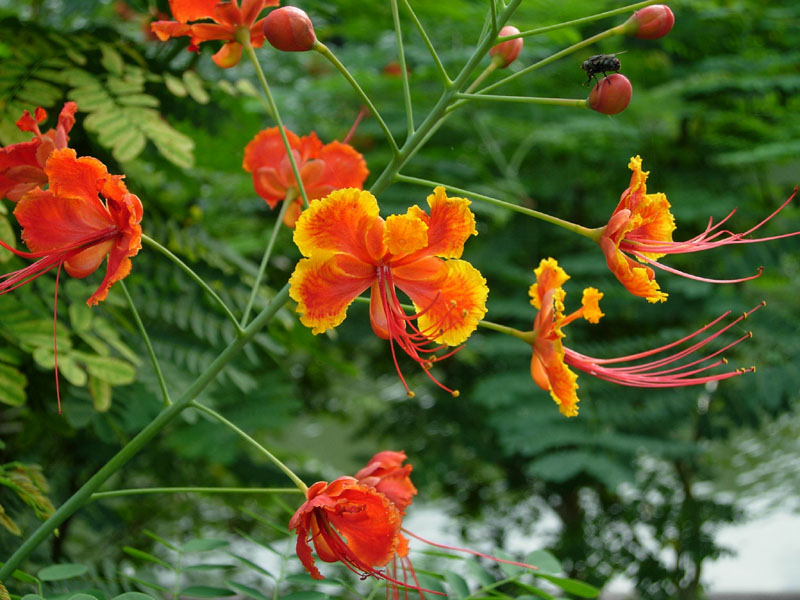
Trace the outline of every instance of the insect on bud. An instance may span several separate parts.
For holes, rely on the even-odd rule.
[[[626,33],[634,37],[642,39],[656,39],[664,36],[669,33],[673,26],[675,21],[674,15],[669,7],[665,5],[652,5],[635,12],[630,18],[626,24]]]
[[[264,21],[263,30],[267,40],[276,49],[289,52],[301,52],[311,50],[316,42],[316,37],[311,20],[303,10],[292,6],[285,6],[274,10],[268,14]]]
[[[517,58],[520,53],[524,43],[523,38],[517,38],[503,42],[492,47],[489,52],[493,61],[497,63],[500,68],[504,68],[511,64]],[[499,37],[519,34],[521,32],[516,27],[508,25],[502,28],[499,33]]]
[[[623,74],[615,73],[602,79],[595,85],[590,94],[587,101],[589,108],[601,113],[609,115],[615,115],[625,110],[631,101],[632,95],[632,86],[629,80]]]

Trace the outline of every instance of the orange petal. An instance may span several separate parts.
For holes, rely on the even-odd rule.
[[[230,68],[238,64],[241,58],[243,49],[242,45],[238,42],[234,42],[225,43],[220,50],[211,57],[214,63],[221,68]]]
[[[668,294],[660,291],[660,285],[656,282],[654,270],[636,262],[617,249],[612,240],[603,237],[601,244],[609,269],[628,291],[634,295],[645,298],[652,303],[666,301]]]
[[[385,220],[384,241],[390,253],[396,256],[411,253],[427,246],[428,242],[428,226],[424,220],[410,214],[404,215],[392,215]]]
[[[194,45],[198,45],[202,42],[206,41],[223,40],[230,42],[234,41],[235,37],[235,28],[213,23],[198,23],[189,26],[191,30],[192,42]]]
[[[673,233],[676,227],[674,217],[670,211],[670,205],[664,193],[644,195],[633,210],[632,220],[634,227],[625,235],[625,239],[635,245],[635,241],[639,239],[650,241],[671,242]],[[655,260],[664,255],[663,253],[643,253],[643,255]]]
[[[66,270],[70,276],[78,278],[86,277],[97,269],[114,246],[113,240],[109,240],[104,242],[91,246],[67,260],[64,264]]]
[[[241,10],[243,23],[249,26],[249,25],[255,22],[261,12],[268,6],[276,6],[279,4],[279,0],[243,0]]]
[[[423,313],[418,319],[418,326],[421,332],[437,343],[453,346],[463,343],[477,327],[478,322],[486,313],[486,302],[488,295],[488,288],[485,280],[477,269],[466,261],[460,260],[443,261],[433,257],[392,270],[394,281],[397,287],[407,294],[419,312]],[[432,261],[438,261],[440,265],[435,276],[430,277]]]
[[[349,188],[362,188],[369,173],[362,155],[351,146],[340,142],[334,141],[321,148],[317,157],[325,162],[325,171],[322,176],[320,182],[330,186],[334,189]]]
[[[242,166],[245,171],[252,173],[263,167],[279,170],[286,152],[278,127],[270,127],[259,132],[246,146]],[[290,147],[297,150],[300,146],[300,138],[288,129],[284,128]]]
[[[474,216],[469,208],[471,201],[458,197],[448,198],[442,186],[435,188],[433,195],[428,196],[427,200],[430,207],[430,218],[422,210],[415,206],[408,210],[408,214],[425,218],[429,225],[428,237],[429,243],[424,253],[445,258],[461,258],[465,241],[471,235],[477,235]]]
[[[150,28],[153,33],[163,42],[175,37],[188,36],[192,35],[192,30],[190,26],[180,22],[161,20],[151,23]]]
[[[50,190],[57,196],[80,199],[90,203],[94,203],[101,208],[103,207],[97,196],[110,176],[104,164],[95,158],[89,157],[76,158],[76,152],[70,148],[55,150],[51,153],[45,168],[48,177]]]
[[[531,298],[531,303],[536,309],[541,309],[543,305],[543,300],[548,292],[559,288],[569,279],[569,275],[560,267],[555,259],[551,258],[541,260],[539,266],[533,271],[538,281],[529,288],[529,295]],[[565,309],[561,300],[560,305],[556,306],[556,311],[561,313]]]
[[[308,258],[299,261],[290,279],[290,295],[297,303],[301,322],[312,329],[313,334],[322,333],[340,324],[345,318],[347,308],[354,299],[371,285],[376,278],[375,267],[348,256],[337,256],[329,252],[319,252]],[[303,219],[302,215],[297,227]]]
[[[170,10],[173,17],[182,23],[208,18],[213,20],[215,7],[221,0],[169,0]]]
[[[604,316],[599,307],[599,302],[602,298],[604,294],[595,288],[594,287],[584,288],[582,300],[582,316],[591,323],[598,323],[600,319]]]
[[[294,240],[303,256],[309,256],[320,251],[349,254],[366,263],[376,264],[386,251],[382,244],[383,223],[379,216],[378,204],[374,196],[368,192],[352,188],[335,191],[325,198],[313,202],[301,215],[297,222],[294,234]]]

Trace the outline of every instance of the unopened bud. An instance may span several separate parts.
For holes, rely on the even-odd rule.
[[[504,41],[492,47],[489,52],[493,60],[497,62],[500,68],[506,67],[514,61],[520,53],[524,43],[523,38],[515,38],[515,39]],[[520,33],[519,29],[511,25],[507,25],[502,28],[499,33],[499,37],[515,35]]]
[[[268,14],[264,21],[263,30],[268,42],[278,50],[290,52],[301,52],[311,50],[317,40],[311,20],[303,10],[292,6],[285,6],[274,10]]]
[[[626,24],[626,33],[634,37],[642,39],[656,39],[664,36],[669,33],[673,26],[675,21],[674,15],[669,7],[665,5],[652,5],[635,12],[631,17]]]
[[[590,108],[598,112],[609,115],[615,115],[625,110],[631,101],[632,95],[632,86],[629,80],[623,74],[615,73],[602,79],[595,85],[590,94],[587,101]]]

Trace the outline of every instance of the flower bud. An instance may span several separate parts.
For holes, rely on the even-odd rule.
[[[615,115],[625,110],[631,101],[632,95],[632,86],[629,80],[623,74],[615,73],[602,79],[595,85],[590,94],[587,101],[589,108],[601,113],[609,115]]]
[[[523,38],[517,38],[502,42],[492,47],[489,52],[492,57],[493,61],[497,62],[500,68],[505,68],[515,60],[520,53],[524,43]],[[499,37],[519,34],[521,32],[515,26],[507,25],[502,28],[499,33]]]
[[[640,39],[656,39],[665,36],[673,27],[675,20],[674,15],[669,7],[665,5],[652,5],[635,12],[625,25],[627,34]]]
[[[285,6],[274,10],[268,14],[264,21],[263,30],[267,40],[276,49],[289,52],[299,52],[311,50],[316,42],[316,37],[311,20],[303,10],[292,6]]]

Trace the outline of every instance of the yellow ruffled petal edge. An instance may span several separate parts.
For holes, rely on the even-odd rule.
[[[477,235],[475,218],[469,207],[471,203],[468,199],[456,197],[448,197],[443,187],[439,186],[434,189],[434,193],[427,197],[430,210],[428,238],[429,242],[428,246],[430,254],[444,258],[458,258],[462,256],[464,244],[471,235]],[[418,207],[412,207],[408,213],[418,216],[418,212],[424,214]]]
[[[454,346],[461,344],[475,331],[478,323],[487,312],[486,303],[489,291],[486,281],[478,270],[467,261],[459,260],[444,261],[441,275],[435,279],[435,287],[439,294],[432,307],[417,319],[420,331],[430,336],[436,343]],[[419,298],[411,297],[418,311],[424,310],[426,306],[418,304]]]
[[[577,395],[577,374],[570,370],[564,361],[564,352],[563,345],[559,342],[554,342],[553,348],[554,352],[550,359],[550,364],[545,364],[540,356],[535,351],[531,362],[531,374],[534,381],[543,389],[549,390],[552,398],[558,406],[561,413],[568,417],[578,416],[578,407],[579,399]]]
[[[345,319],[347,308],[358,295],[368,288],[375,279],[374,270],[367,268],[361,273],[348,272],[341,268],[339,258],[331,252],[320,252],[309,258],[299,260],[289,281],[290,287],[289,296],[298,303],[297,309],[302,324],[312,329],[312,333],[319,334],[337,326]]]
[[[596,324],[604,315],[599,307],[599,302],[602,298],[605,295],[594,287],[584,288],[582,300],[583,312],[583,318],[592,323]]]
[[[654,241],[667,242],[672,242],[672,235],[676,228],[674,217],[670,210],[670,204],[665,194],[661,193],[645,195],[635,208],[631,218],[637,231],[637,235]],[[649,258],[655,260],[665,255],[662,253],[641,253]]]
[[[562,268],[558,266],[557,260],[553,258],[541,259],[539,266],[533,271],[538,281],[529,288],[529,295],[531,298],[531,303],[535,308],[540,309],[542,300],[547,292],[552,289],[560,288],[570,277]],[[563,300],[564,295],[560,294],[560,299],[557,299],[556,311],[562,313],[564,309]]]

